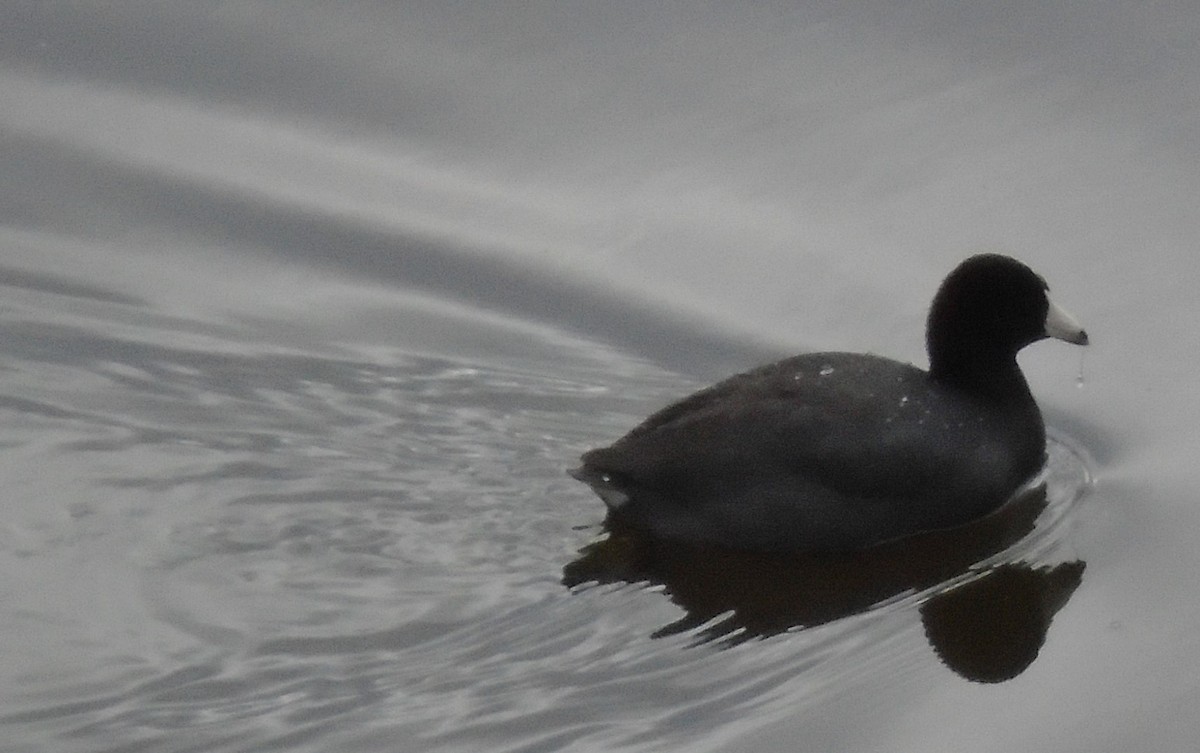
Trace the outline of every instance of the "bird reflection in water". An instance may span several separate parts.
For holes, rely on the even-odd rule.
[[[654,638],[695,631],[699,643],[715,642],[728,646],[862,613],[894,597],[936,588],[921,604],[920,613],[926,635],[939,659],[961,676],[977,682],[1000,682],[1017,676],[1035,660],[1053,617],[1080,584],[1085,564],[1081,560],[1037,566],[998,555],[1030,534],[1047,503],[1044,484],[1025,491],[992,515],[958,528],[931,532],[847,554],[827,555],[763,554],[654,539],[606,521],[607,536],[584,547],[562,573],[565,586],[620,583],[661,585],[685,615],[654,632]]]

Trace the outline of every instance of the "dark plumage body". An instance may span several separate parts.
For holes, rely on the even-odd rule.
[[[1087,335],[1068,317],[1062,332],[1051,331],[1050,317],[1066,315],[1047,301],[1045,283],[1021,263],[997,255],[970,258],[945,280],[931,309],[927,332],[931,371],[872,355],[849,353],[804,354],[734,376],[655,413],[613,445],[586,453],[574,475],[592,486],[621,523],[660,537],[763,551],[846,551],[930,530],[965,524],[997,508],[1044,464],[1045,436],[1042,418],[1014,358],[1021,347],[1049,334],[1083,344]]]

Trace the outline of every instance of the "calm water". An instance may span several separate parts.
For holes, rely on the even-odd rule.
[[[957,5],[806,6],[657,11],[640,3],[550,3],[521,10],[411,2],[328,7],[318,4],[13,4],[0,24],[0,463],[5,493],[0,501],[0,749],[17,751],[884,750],[1187,751],[1200,733],[1200,604],[1196,451],[1200,401],[1194,389],[1200,130],[1200,13],[1182,4],[1135,10],[1101,2],[1082,16],[1032,5],[965,13]],[[602,504],[564,473],[582,450],[616,438],[653,409],[715,378],[789,352],[846,347],[920,362],[924,310],[940,278],[965,254],[1000,248],[1029,261],[1087,326],[1094,344],[1085,354],[1049,343],[1031,348],[1022,361],[1051,427],[1051,464],[1020,500],[977,527],[842,561],[764,558],[670,547],[601,532]]]

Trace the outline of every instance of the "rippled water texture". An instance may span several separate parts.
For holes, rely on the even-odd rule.
[[[955,532],[950,542],[916,543],[850,563],[779,562],[786,579],[735,557],[709,572],[685,561],[685,584],[667,582],[669,598],[635,574],[632,587],[566,589],[606,539],[574,551],[596,537],[600,509],[563,472],[564,451],[627,423],[636,407],[677,387],[665,372],[582,343],[550,342],[560,360],[541,371],[398,352],[322,354],[282,348],[217,329],[177,342],[199,323],[156,322],[132,304],[51,283],[49,294],[18,278],[16,297],[26,299],[1,331],[10,388],[6,475],[24,506],[5,530],[10,567],[36,585],[8,616],[31,664],[17,673],[19,708],[5,720],[90,746],[152,740],[156,749],[289,746],[309,740],[341,749],[409,739],[431,748],[507,740],[547,746],[686,742],[709,735],[720,718],[777,713],[882,662],[932,666],[916,638],[922,610],[979,582],[999,581],[1007,563],[1040,580],[1032,595],[1041,632],[1077,583],[1082,565],[1070,560],[1062,586],[1064,520],[1087,486],[1086,463],[1067,445],[1055,441],[1045,486],[986,525],[983,535]],[[686,599],[738,576],[760,584],[759,603],[696,607]],[[807,626],[815,629],[729,654],[684,647],[718,637],[731,644]],[[1027,603],[1005,590],[996,603]],[[726,625],[749,613],[750,627]],[[612,575],[611,561],[593,574]]]
[[[1200,13],[1188,6],[1099,3],[1067,13],[1037,3],[986,6],[890,3],[841,9],[815,3],[662,9],[641,2],[447,5],[413,0],[399,4],[11,3],[0,16],[0,503],[0,749],[18,751],[962,751],[1192,751],[1200,732],[1200,606],[1194,378],[1200,137]],[[1035,266],[1093,336],[1087,354],[1047,342],[1021,356],[1051,430],[1048,469],[1002,511],[971,526],[840,559],[769,556],[670,545],[603,528],[603,504],[565,473],[584,449],[613,441],[653,410],[715,379],[787,353],[829,349],[868,351],[922,363],[923,312],[942,275],[978,249],[1004,249]]]

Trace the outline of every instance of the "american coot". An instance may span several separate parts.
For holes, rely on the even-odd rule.
[[[967,259],[945,279],[933,300],[926,325],[930,371],[870,354],[831,352],[800,355],[736,375],[657,412],[612,445],[587,452],[572,476],[590,485],[609,508],[609,522],[667,539],[762,551],[832,552],[854,550],[925,531],[961,525],[997,509],[1046,462],[1043,420],[1015,359],[1020,348],[1049,336],[1086,346],[1087,334],[1069,314],[1049,300],[1047,283],[1020,261],[988,253]]]

